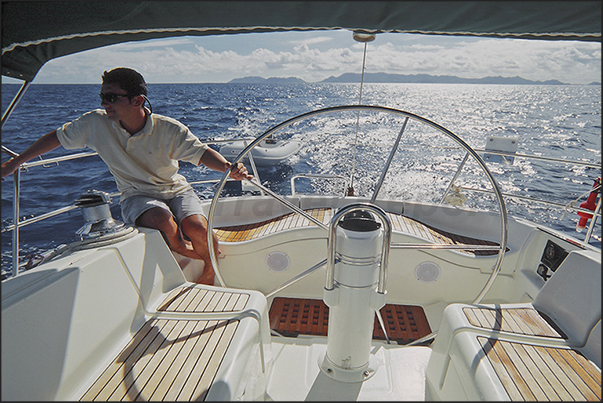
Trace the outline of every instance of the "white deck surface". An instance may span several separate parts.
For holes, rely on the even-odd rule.
[[[427,347],[407,347],[374,342],[369,365],[377,372],[366,381],[357,383],[344,383],[333,380],[319,369],[319,363],[325,354],[327,346],[327,338],[301,336],[297,338],[272,338],[272,351],[275,362],[268,384],[268,398],[277,401],[290,401],[313,400],[319,401],[336,400],[379,400],[418,401],[425,400],[425,371],[432,350]]]

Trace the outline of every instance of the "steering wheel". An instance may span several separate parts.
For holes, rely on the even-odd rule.
[[[427,119],[403,110],[379,106],[361,105],[344,105],[315,110],[291,118],[269,129],[259,136],[244,149],[233,161],[233,165],[240,161],[257,145],[263,140],[276,132],[303,120],[314,116],[346,111],[362,111],[381,112],[404,117],[404,124],[390,152],[389,158],[382,172],[380,180],[371,199],[371,204],[376,200],[380,187],[387,172],[402,135],[410,119],[429,126],[457,143],[466,153],[462,165],[470,154],[485,174],[492,186],[498,205],[501,223],[500,242],[499,246],[471,245],[457,245],[426,243],[390,243],[389,247],[407,249],[431,249],[498,250],[497,258],[490,275],[484,286],[472,303],[475,304],[481,301],[492,285],[500,270],[506,249],[508,232],[507,225],[507,212],[503,197],[495,180],[484,161],[475,150],[456,135],[443,127]],[[227,287],[218,269],[218,264],[213,245],[213,225],[215,210],[221,193],[229,176],[229,171],[225,172],[214,193],[208,214],[208,237],[209,253],[216,276],[222,286]],[[330,228],[271,190],[252,180],[247,181],[295,212],[301,215],[328,232]],[[306,272],[322,267],[321,262]]]

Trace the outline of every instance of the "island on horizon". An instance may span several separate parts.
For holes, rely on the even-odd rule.
[[[520,85],[572,85],[556,80],[536,81],[525,79],[519,76],[513,77],[492,76],[480,78],[464,78],[453,76],[437,76],[426,74],[414,74],[410,75],[382,73],[365,73],[364,78],[364,83],[419,83],[462,84],[497,84]],[[227,83],[244,84],[297,84],[320,83],[360,83],[361,75],[357,73],[345,73],[337,77],[333,76],[318,82],[308,82],[296,77],[275,77],[265,78],[257,76],[250,76],[231,80]],[[598,81],[586,85],[602,85]]]

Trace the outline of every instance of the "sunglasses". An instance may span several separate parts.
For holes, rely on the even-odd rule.
[[[105,94],[100,92],[99,97],[100,95],[101,102],[105,101],[109,103],[115,103],[119,98],[124,97],[128,97],[128,95],[111,93]]]

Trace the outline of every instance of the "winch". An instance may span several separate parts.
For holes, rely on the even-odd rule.
[[[123,222],[113,219],[109,206],[111,198],[108,193],[96,190],[90,190],[83,194],[75,201],[75,205],[81,208],[85,224],[75,232],[83,239],[99,238],[106,235],[120,232],[126,226]]]

